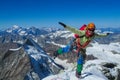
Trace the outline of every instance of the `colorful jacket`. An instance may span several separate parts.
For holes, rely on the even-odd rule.
[[[72,27],[68,26],[65,27],[65,28],[70,31],[74,33],[79,35],[80,36],[84,36],[80,38],[80,42],[78,42],[82,45],[87,42],[93,40],[94,38],[98,38],[107,36],[107,34],[100,34],[94,33],[94,35],[93,36],[88,38],[88,37],[85,36],[85,34],[86,30],[82,30],[82,31]],[[83,47],[86,48],[86,47],[87,46]]]

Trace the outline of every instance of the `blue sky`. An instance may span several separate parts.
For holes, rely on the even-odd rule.
[[[0,29],[2,29],[6,27],[12,27],[13,25],[17,25],[23,27],[29,27],[33,26],[38,27],[62,27],[57,23],[60,21],[66,23],[66,24],[74,27],[78,27],[82,25],[83,24],[88,24],[89,22],[93,22],[95,23],[97,27],[120,27],[120,1],[118,0],[0,0]]]

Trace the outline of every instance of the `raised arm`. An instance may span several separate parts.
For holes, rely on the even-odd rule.
[[[104,33],[100,34],[96,33],[95,36],[95,38],[105,37],[109,35],[111,33]]]
[[[85,35],[85,31],[81,31],[73,27],[68,26],[65,24],[61,22],[58,23],[61,25],[66,29],[74,33],[80,35],[78,36],[82,36]]]

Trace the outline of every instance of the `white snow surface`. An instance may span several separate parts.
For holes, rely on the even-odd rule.
[[[23,36],[21,35],[27,35],[26,31],[19,31],[19,35]]]
[[[110,43],[109,45],[105,44],[98,44],[97,42],[92,44],[94,46],[92,47],[87,48],[87,53],[88,55],[92,54],[96,57],[102,60],[113,62],[117,62],[116,63],[119,61],[120,63],[120,43]],[[119,54],[113,54],[112,51],[114,51],[118,53]]]
[[[11,51],[17,51],[21,49],[23,47],[18,47],[20,48],[12,49],[8,49]]]

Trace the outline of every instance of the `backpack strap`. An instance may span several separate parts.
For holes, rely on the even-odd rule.
[[[81,46],[80,42],[80,38],[77,38],[76,41],[76,46],[79,48],[84,48],[92,41],[90,40],[89,40],[83,44]],[[80,36],[83,37],[85,36]]]
[[[79,38],[82,38],[86,35],[81,35],[83,36],[79,36]]]

